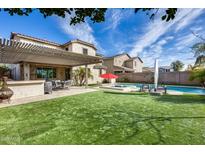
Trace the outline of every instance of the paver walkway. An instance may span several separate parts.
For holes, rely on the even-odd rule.
[[[11,100],[9,104],[8,101],[3,101],[5,102],[0,103],[0,108],[11,106],[13,106],[17,105],[30,103],[32,102],[45,100],[52,99],[60,97],[73,95],[80,94],[84,93],[97,91],[97,89],[92,88],[76,87],[72,87],[69,89],[55,91],[54,90],[52,94],[48,94],[32,97],[23,98],[19,99]]]

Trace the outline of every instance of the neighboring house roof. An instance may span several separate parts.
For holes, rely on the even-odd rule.
[[[131,58],[129,54],[125,53],[121,53],[123,54],[118,54],[110,57],[106,57],[103,59],[112,59],[119,56],[126,55],[130,58]]]
[[[143,71],[145,71],[154,72],[155,68],[153,67],[143,67]],[[169,66],[159,66],[159,69],[173,69]]]
[[[140,57],[133,57],[125,61],[131,61],[137,59],[139,59],[141,62],[142,64],[143,62]]]
[[[107,66],[102,65],[100,64],[96,64],[96,66],[95,64],[93,68],[96,69],[107,69]]]
[[[39,42],[48,44],[56,46],[60,46],[61,45],[55,42],[50,41],[43,39],[38,38],[26,35],[18,33],[12,32],[10,38],[13,39],[15,35],[16,36],[20,36],[19,37],[31,40]]]
[[[172,69],[171,66],[161,66],[158,68],[163,69]]]
[[[96,56],[103,57],[103,54],[97,53],[96,52]]]
[[[119,54],[109,57],[105,57],[104,60],[108,59],[112,59],[116,57],[123,56],[121,55],[126,55],[130,58],[124,62],[129,61],[139,58],[138,59],[142,62],[143,64],[143,62],[140,57],[131,57],[129,54],[125,53],[121,53],[123,54]]]
[[[74,43],[78,43],[92,47],[97,50],[97,48],[92,44],[78,39],[74,40],[72,40],[61,45],[63,46],[70,45],[68,44]]]
[[[143,72],[154,72],[154,67],[143,67]]]
[[[127,67],[122,66],[118,66],[114,65],[114,67],[125,70],[126,71],[133,71],[135,70]]]

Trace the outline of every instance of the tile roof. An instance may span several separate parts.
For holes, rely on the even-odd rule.
[[[94,45],[94,44],[89,43],[85,41],[79,40],[81,39],[75,39],[77,40],[72,40],[67,42],[61,45],[63,46],[67,45],[71,43],[77,43],[75,42],[79,43],[90,46],[96,49],[97,49]]]
[[[12,40],[15,35],[29,39],[37,41],[44,43],[50,44],[51,45],[60,46],[60,44],[55,42],[49,41],[45,39],[38,38],[31,36],[19,33],[12,32],[11,34],[11,38]]]
[[[10,37],[12,40],[15,35],[25,38],[36,41],[52,45],[59,46],[63,46],[67,45],[71,43],[75,43],[75,42],[90,46],[97,50],[97,48],[92,44],[78,39],[69,41],[69,42],[62,44],[61,44],[54,42],[48,40],[35,37],[19,33],[13,32],[11,33],[11,37]]]

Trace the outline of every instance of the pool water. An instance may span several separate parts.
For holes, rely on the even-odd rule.
[[[168,92],[169,90],[173,91],[185,93],[190,94],[188,93],[195,94],[205,95],[205,90],[204,88],[196,87],[183,86],[171,85],[166,85]],[[120,87],[131,87],[129,86],[134,87],[141,87],[143,84],[138,83],[134,84],[135,83],[131,84],[120,83],[115,86]],[[153,88],[154,88],[154,85],[152,84],[148,84]]]

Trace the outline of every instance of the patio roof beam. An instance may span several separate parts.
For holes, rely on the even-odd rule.
[[[97,56],[92,56],[80,54],[79,53],[69,52],[59,48],[54,48],[46,47],[28,43],[16,41],[17,40],[9,40],[1,38],[0,39],[0,54],[1,58],[0,59],[0,63],[18,63],[21,61],[35,62],[44,63],[59,64],[72,66],[76,66],[88,64],[93,64],[101,62],[102,58]]]

